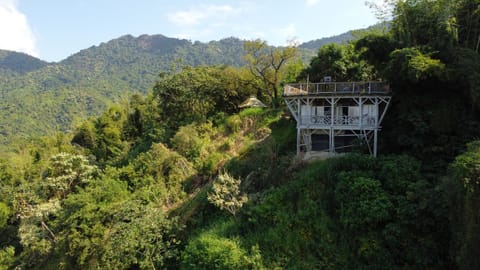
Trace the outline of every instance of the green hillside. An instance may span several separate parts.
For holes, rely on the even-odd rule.
[[[146,94],[137,93],[110,105],[97,116],[82,121],[71,131],[40,137],[14,145],[0,160],[0,269],[347,269],[431,269],[460,270],[480,269],[480,98],[480,56],[479,51],[480,17],[478,0],[418,0],[391,2],[394,17],[389,32],[368,34],[349,44],[331,44],[322,47],[306,67],[299,64],[297,48],[272,48],[262,41],[246,42],[246,68],[222,65],[183,66],[161,73]],[[373,158],[361,143],[352,151],[326,160],[304,160],[296,155],[296,122],[276,95],[281,94],[282,85],[297,80],[317,80],[326,72],[339,81],[380,79],[389,83],[392,90],[392,99],[379,136],[379,157]],[[253,94],[267,104],[268,108],[237,108],[239,104]],[[50,64],[44,68],[54,69],[61,64]]]
[[[329,37],[326,37],[305,42],[299,45],[299,48],[309,50],[316,51],[323,46],[334,43],[337,44],[346,44],[351,41],[361,36],[366,33],[379,32],[383,32],[387,31],[390,26],[388,22],[382,22],[384,23],[379,23],[363,29],[359,29],[348,31],[347,32]]]
[[[133,93],[145,93],[152,87],[160,72],[170,70],[173,66],[193,65],[215,65],[222,64],[236,66],[243,65],[243,42],[235,37],[207,43],[191,42],[159,35],[151,36],[144,35],[139,37],[125,36],[81,51],[58,63],[47,63],[26,55],[8,52],[0,53],[0,71],[2,78],[0,85],[0,143],[6,145],[15,137],[26,138],[39,135],[52,134],[52,132],[68,130],[73,122],[98,114],[105,109],[107,105]]]
[[[22,74],[25,73],[42,68],[49,64],[46,62],[26,54],[22,53],[13,52],[4,50],[0,50],[0,69],[2,73],[8,71]]]

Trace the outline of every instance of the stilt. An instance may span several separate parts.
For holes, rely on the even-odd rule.
[[[300,152],[301,136],[301,129],[297,127],[297,154],[296,152],[297,156],[300,156]]]

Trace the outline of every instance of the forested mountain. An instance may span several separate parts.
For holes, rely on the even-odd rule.
[[[299,47],[302,48],[313,50],[317,50],[324,45],[332,43],[342,44],[346,43],[354,38],[352,32],[353,31],[348,32],[330,37],[313,40],[300,44]]]
[[[359,37],[366,33],[373,32],[382,32],[387,31],[390,26],[388,22],[382,22],[377,24],[376,24],[366,28],[362,29],[351,30],[347,32],[329,37],[326,37],[305,42],[299,45],[299,48],[316,51],[320,48],[325,45],[334,43],[337,44],[346,44],[350,41],[354,40],[357,35]]]
[[[13,52],[4,50],[0,50],[0,71],[3,77],[3,72],[12,72],[19,73],[23,74],[46,66],[48,63],[39,59],[23,53]]]
[[[243,41],[233,38],[208,43],[192,42],[158,35],[152,36],[143,35],[137,38],[126,36],[81,51],[58,63],[47,63],[23,54],[3,51],[0,55],[0,70],[2,74],[0,84],[0,142],[5,143],[14,136],[25,137],[49,133],[53,131],[68,129],[73,121],[97,114],[103,110],[108,103],[119,100],[121,96],[128,96],[132,93],[144,93],[151,88],[160,71],[166,71],[175,65],[214,65],[221,64],[238,66],[243,64]]]

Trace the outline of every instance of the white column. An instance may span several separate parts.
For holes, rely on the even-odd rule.
[[[362,129],[363,123],[363,100],[361,96],[359,99],[359,109],[360,113],[359,118],[359,123],[360,129]]]
[[[330,156],[334,156],[333,155],[335,151],[334,140],[334,130],[333,125],[334,125],[335,107],[335,102],[334,97],[331,97],[331,119],[329,136],[330,138],[330,143],[329,148]]]
[[[299,127],[297,127],[297,156],[300,156],[300,150],[301,136],[301,132]]]
[[[377,155],[377,151],[378,137],[379,121],[378,123],[379,115],[379,106],[378,97],[375,97],[375,108],[376,112],[375,119],[374,139],[374,148],[373,155],[376,159]]]

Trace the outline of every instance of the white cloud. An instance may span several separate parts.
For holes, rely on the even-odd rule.
[[[26,53],[34,56],[38,56],[38,51],[36,47],[36,39],[28,23],[26,16],[17,9],[17,0],[0,0],[0,49],[12,50]]]
[[[317,4],[319,1],[320,0],[306,0],[306,4],[309,6],[313,6]]]
[[[196,25],[207,19],[212,18],[218,19],[230,14],[234,13],[238,11],[232,7],[227,5],[213,5],[211,6],[204,7],[193,9],[193,8],[187,11],[179,11],[174,13],[168,14],[168,19],[172,22],[176,24],[181,26]]]

